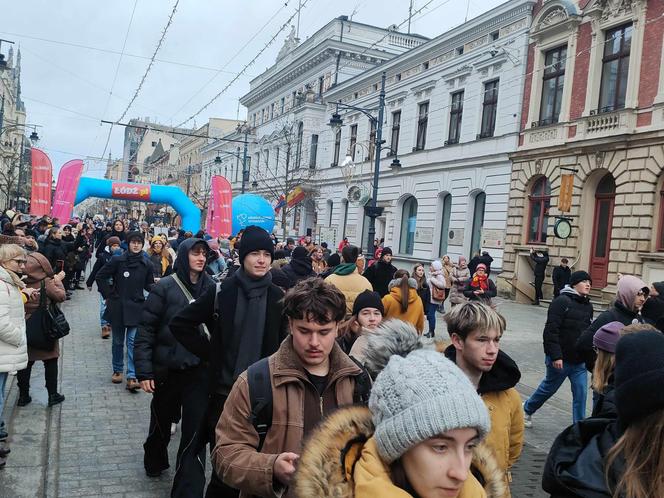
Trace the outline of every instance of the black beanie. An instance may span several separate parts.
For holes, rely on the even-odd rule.
[[[380,295],[376,292],[365,290],[357,296],[353,305],[352,314],[357,316],[362,309],[367,308],[377,308],[384,316],[384,307]]]
[[[246,255],[253,251],[262,250],[268,251],[273,261],[274,257],[274,245],[267,231],[257,226],[252,225],[245,229],[240,240],[239,257],[241,265]]]
[[[144,241],[144,235],[139,231],[131,231],[127,233],[126,238],[127,243],[132,242],[130,241],[136,239],[140,241]]]
[[[387,255],[392,255],[393,253],[391,248],[389,247],[385,247],[382,249],[381,256],[381,257]]]
[[[327,261],[328,267],[333,268],[339,265],[341,261],[340,258],[339,254],[335,253],[334,253],[329,256]]]
[[[308,254],[309,254],[307,250],[304,246],[298,246],[292,251],[291,255],[291,259],[298,259],[302,260],[307,258]]]
[[[570,279],[570,287],[572,287],[577,284],[585,280],[589,280],[592,284],[592,280],[589,274],[585,271],[576,271],[571,274]]]
[[[616,349],[614,378],[615,382],[616,402],[618,417],[622,427],[625,428],[658,410],[664,408],[664,391],[662,387],[664,383],[664,334],[658,331],[643,331],[624,336],[618,342]]]

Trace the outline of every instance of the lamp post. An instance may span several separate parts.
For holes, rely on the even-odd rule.
[[[380,90],[378,108],[363,108],[339,102],[336,103],[336,110],[332,115],[329,125],[334,128],[338,128],[343,125],[343,121],[339,113],[339,109],[350,109],[358,111],[366,115],[376,126],[375,151],[375,160],[373,176],[373,187],[370,205],[365,206],[365,214],[369,219],[369,223],[367,247],[367,253],[373,256],[373,241],[375,238],[375,219],[382,214],[383,208],[377,206],[378,185],[380,170],[381,155],[383,142],[382,137],[382,129],[384,116],[385,100],[385,90],[386,74],[384,71],[381,76],[381,86]],[[391,166],[398,167],[400,164],[396,156]],[[377,117],[371,113],[377,111],[379,112]]]
[[[248,136],[251,130],[250,125],[246,122],[241,125],[238,125],[237,130],[240,133],[244,133],[244,142],[242,162],[243,168],[242,172],[241,193],[244,194],[246,189],[246,185],[249,180],[249,171],[247,167],[248,157]]]

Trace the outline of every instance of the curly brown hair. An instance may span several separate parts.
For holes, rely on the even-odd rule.
[[[312,277],[299,282],[286,293],[283,302],[283,315],[291,319],[305,319],[322,324],[341,321],[345,318],[346,310],[346,302],[343,293],[335,286],[326,282],[318,277]]]

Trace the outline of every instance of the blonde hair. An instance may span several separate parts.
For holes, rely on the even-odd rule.
[[[482,332],[485,332],[491,329],[496,330],[502,335],[506,328],[506,321],[504,317],[490,307],[482,303],[471,301],[456,306],[449,312],[444,315],[444,319],[447,325],[447,329],[450,336],[454,333],[464,340],[474,331],[478,330]]]
[[[3,265],[9,261],[19,256],[26,254],[24,249],[20,246],[16,244],[2,244],[0,247],[0,265]]]
[[[660,332],[657,328],[649,324],[643,323],[639,323],[635,324],[631,324],[621,329],[620,334],[621,337],[630,334],[638,332],[647,331],[655,331]]]
[[[597,357],[592,374],[592,389],[599,393],[603,393],[608,385],[609,384],[608,380],[615,368],[615,354],[598,348]]]
[[[609,485],[609,471],[619,456],[623,456],[625,464],[624,468],[613,492],[613,498],[631,498],[660,497],[664,496],[664,409],[660,409],[629,426],[608,453],[606,462],[605,473],[606,480]]]

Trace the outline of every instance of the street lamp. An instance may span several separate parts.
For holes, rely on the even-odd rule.
[[[376,126],[375,149],[375,163],[373,175],[373,187],[370,205],[365,206],[365,214],[369,219],[369,223],[367,247],[367,254],[373,255],[373,241],[375,238],[375,219],[382,214],[383,208],[377,206],[378,185],[380,169],[381,154],[383,142],[382,137],[382,128],[384,116],[385,100],[385,92],[386,74],[383,70],[381,77],[381,84],[378,108],[363,108],[343,103],[340,101],[336,103],[336,110],[332,115],[329,124],[333,129],[338,129],[344,124],[339,113],[339,108],[357,110],[367,116]],[[395,156],[391,166],[396,167],[400,167],[400,163]],[[379,112],[377,117],[371,113],[377,111]]]

